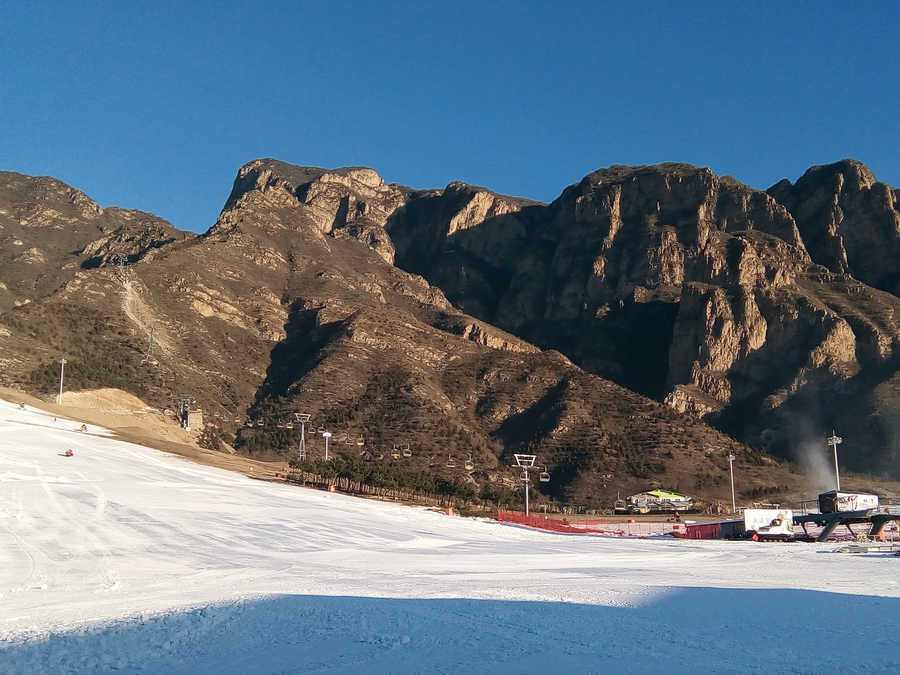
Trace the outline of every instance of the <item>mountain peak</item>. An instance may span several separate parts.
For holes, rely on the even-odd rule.
[[[807,184],[820,184],[826,181],[833,181],[840,175],[842,182],[846,183],[847,189],[854,190],[867,189],[877,182],[873,173],[865,164],[857,160],[848,158],[833,163],[814,166],[807,170],[797,182],[798,187]]]

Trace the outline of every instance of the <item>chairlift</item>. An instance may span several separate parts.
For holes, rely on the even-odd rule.
[[[402,451],[402,456],[405,458],[409,458],[412,456],[412,452],[408,443],[407,445],[403,446]]]
[[[382,453],[378,453],[375,457],[376,460],[382,460],[384,459],[384,455]]]
[[[234,423],[239,424],[241,423],[241,418],[236,416],[235,418],[234,416]]]
[[[365,442],[362,435],[360,435],[356,441],[357,446],[361,446],[365,445]]]
[[[449,468],[455,468],[456,464],[455,459],[452,458],[452,456],[448,455],[448,459],[445,465]]]
[[[540,482],[549,482],[550,480],[550,476],[549,471],[548,473],[545,466],[541,472],[540,471],[539,478]]]
[[[475,465],[470,455],[470,458],[466,460],[464,466],[467,471],[472,471],[475,467]]]
[[[293,423],[289,422],[288,422],[283,426],[288,429],[293,429],[294,427]]]
[[[254,425],[253,421],[248,419],[245,423],[247,427],[253,427]]]
[[[323,434],[326,430],[324,426],[319,426],[317,430],[318,435],[319,434]]]
[[[400,459],[401,454],[399,450],[395,444],[390,454],[392,458],[396,459]]]
[[[285,425],[282,423],[277,423],[276,426],[276,428],[285,428]]]
[[[213,415],[213,417],[218,418],[220,418],[221,417],[219,413],[217,412],[216,411]]]
[[[265,421],[261,419],[257,422],[257,426],[262,427],[266,426],[266,425]]]

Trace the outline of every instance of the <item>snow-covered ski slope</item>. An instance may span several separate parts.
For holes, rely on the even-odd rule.
[[[556,535],[250,479],[103,436],[76,432],[77,424],[0,402],[0,673],[139,673],[191,675],[314,673],[553,673],[780,674],[900,674],[900,558],[835,554],[831,545],[695,542]]]

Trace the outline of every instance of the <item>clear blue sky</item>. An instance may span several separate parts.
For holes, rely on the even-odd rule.
[[[368,165],[388,180],[418,187],[440,187],[455,179],[483,185],[500,192],[548,201],[589,172],[606,165],[681,161],[706,166],[762,189],[784,177],[794,180],[810,166],[851,156],[868,164],[879,179],[900,187],[900,17],[897,4],[876,2],[649,2],[547,1],[267,2],[53,2],[0,0],[0,169],[57,177],[83,190],[100,203],[152,211],[183,229],[204,230],[214,222],[240,164],[266,155],[297,164],[324,166]]]

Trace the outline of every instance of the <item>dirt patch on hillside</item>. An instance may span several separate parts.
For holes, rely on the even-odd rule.
[[[281,463],[262,462],[202,448],[197,444],[195,436],[181,428],[172,416],[163,414],[128,392],[115,389],[104,389],[63,393],[63,406],[47,402],[18,390],[0,387],[0,398],[13,403],[21,403],[88,425],[88,433],[91,425],[97,425],[113,431],[119,440],[149,447],[180,456],[195,462],[245,474],[254,477],[274,477],[275,472],[284,472],[286,467]]]
[[[94,410],[117,414],[132,414],[138,412],[152,412],[157,410],[150,406],[136,396],[123,390],[111,388],[62,393],[62,407]]]

